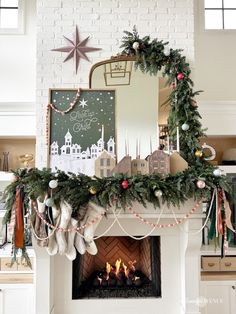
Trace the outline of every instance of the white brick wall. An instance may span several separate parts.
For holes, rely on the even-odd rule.
[[[93,63],[103,60],[119,52],[120,40],[122,38],[124,30],[131,30],[135,24],[141,36],[147,35],[170,42],[171,48],[180,48],[184,49],[184,53],[192,63],[194,60],[194,42],[193,37],[194,27],[193,4],[194,0],[108,0],[37,0],[37,7],[37,125],[37,143],[36,147],[37,167],[46,167],[47,159],[46,134],[46,106],[48,102],[48,89],[57,87],[64,88],[88,87],[88,83],[89,71]],[[66,54],[61,54],[57,52],[51,52],[50,50],[64,45],[63,35],[70,38],[75,29],[75,25],[78,25],[81,39],[91,35],[88,45],[102,48],[103,50],[88,54],[91,63],[81,60],[77,76],[75,73],[73,61],[63,62]]]

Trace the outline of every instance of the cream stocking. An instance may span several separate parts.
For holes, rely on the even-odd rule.
[[[76,251],[74,245],[74,243],[76,231],[69,231],[67,237],[67,249],[66,254],[65,254],[68,259],[72,261],[76,258]],[[69,223],[68,228],[74,228],[78,225],[78,221],[76,219],[72,218],[71,219]]]
[[[61,213],[60,222],[58,227],[61,228],[65,229],[67,228],[71,218],[72,209],[70,205],[66,202],[64,201],[60,203],[61,207]],[[58,246],[58,252],[61,254],[65,254],[65,253],[67,249],[67,242],[64,231],[57,230],[56,233],[56,239]]]

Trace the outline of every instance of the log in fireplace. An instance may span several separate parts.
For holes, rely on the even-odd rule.
[[[161,274],[160,251],[160,236],[151,236],[141,240],[137,240],[124,236],[110,236],[101,238],[96,241],[98,249],[98,254],[94,256],[87,254],[81,256],[78,252],[76,258],[73,262],[72,281],[72,299],[95,298],[136,298],[161,297]]]

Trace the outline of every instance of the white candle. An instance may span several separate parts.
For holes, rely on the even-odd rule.
[[[160,134],[159,125],[157,122],[157,149],[159,149],[160,143]]]
[[[152,154],[152,139],[150,135],[150,154]]]
[[[176,134],[177,146],[177,152],[180,152],[180,146],[179,133],[179,127],[177,126]]]

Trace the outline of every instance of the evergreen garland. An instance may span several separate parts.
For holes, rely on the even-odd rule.
[[[193,91],[193,82],[190,77],[191,73],[190,67],[186,60],[186,57],[181,54],[182,50],[178,49],[170,49],[169,53],[165,53],[165,49],[169,42],[158,41],[156,38],[151,41],[150,36],[140,37],[135,27],[134,26],[133,32],[124,31],[125,35],[122,40],[121,48],[123,48],[121,55],[135,56],[135,67],[138,68],[143,72],[152,75],[156,75],[161,70],[163,77],[167,77],[167,85],[172,86],[173,89],[167,101],[170,106],[168,125],[171,137],[175,140],[176,138],[176,127],[179,126],[180,132],[180,148],[182,156],[187,160],[189,164],[195,164],[197,161],[194,154],[196,150],[200,148],[199,138],[205,135],[199,120],[201,118],[196,106],[194,98],[201,91]],[[188,124],[189,128],[188,131],[183,131],[180,127],[184,124]],[[183,79],[178,79],[179,74],[183,75]],[[135,44],[139,47],[134,50]]]
[[[77,215],[81,206],[91,201],[95,202],[103,207],[112,206],[126,208],[136,201],[146,207],[148,203],[152,203],[155,207],[159,207],[165,203],[169,206],[172,205],[178,207],[190,198],[198,199],[210,199],[213,188],[219,187],[227,192],[231,192],[225,176],[214,176],[213,172],[214,168],[213,166],[196,165],[195,167],[191,167],[186,170],[175,175],[169,175],[164,178],[157,175],[143,175],[127,176],[122,174],[118,174],[114,176],[101,178],[82,175],[69,174],[59,170],[55,173],[48,169],[39,170],[35,168],[28,170],[18,170],[14,172],[16,180],[9,185],[5,192],[7,199],[5,206],[7,211],[5,217],[5,223],[10,222],[10,216],[16,189],[20,185],[25,187],[25,198],[26,204],[30,198],[35,200],[40,196],[47,194],[50,198],[51,190],[48,183],[52,180],[57,180],[58,184],[57,188],[53,189],[52,196],[55,204],[59,204],[61,200],[66,200],[72,207],[74,215]],[[196,184],[199,179],[203,179],[207,186],[203,189],[199,189]],[[159,198],[154,195],[156,190],[162,190],[162,197]],[[123,179],[128,181],[128,188],[124,189],[122,186]],[[91,193],[91,187],[95,192]]]

